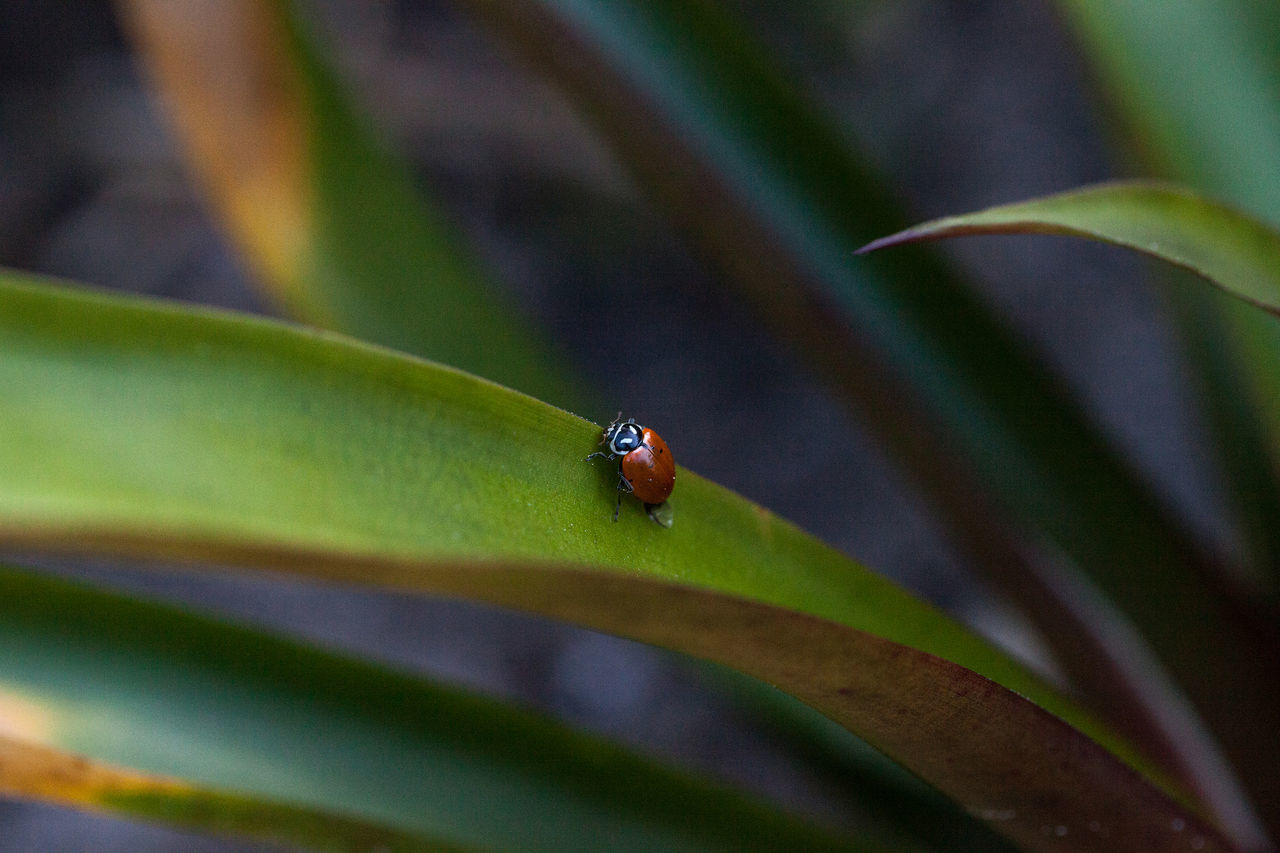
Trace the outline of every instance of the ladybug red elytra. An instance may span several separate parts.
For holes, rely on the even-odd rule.
[[[606,447],[606,451],[596,452],[587,457],[587,461],[599,457],[611,460],[620,457],[619,468],[618,499],[613,518],[617,522],[623,493],[633,493],[643,504],[651,519],[664,526],[670,526],[670,513],[654,513],[671,495],[675,482],[675,464],[666,443],[656,432],[629,419],[624,422],[616,419],[605,430],[601,441]]]

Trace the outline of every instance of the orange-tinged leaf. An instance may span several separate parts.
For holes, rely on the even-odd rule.
[[[566,368],[492,282],[447,217],[419,194],[410,168],[382,145],[367,119],[351,106],[314,30],[315,21],[285,0],[206,2],[199,0],[121,0],[120,6],[188,152],[188,158],[226,228],[275,299],[296,319],[447,363],[564,405],[580,403],[583,394],[566,379]]]
[[[119,5],[140,42],[146,45],[150,70],[170,94],[166,102],[192,153],[190,161],[215,201],[225,212],[223,219],[265,283],[274,288],[276,297],[302,315],[313,316],[324,311],[301,285],[300,272],[313,230],[307,107],[298,68],[278,46],[286,39],[282,21],[267,3],[225,2],[190,2],[186,0],[130,0]]]
[[[0,735],[0,795],[55,803],[76,808],[161,821],[169,825],[219,834],[237,835],[301,845],[314,850],[339,850],[436,851],[462,848],[318,811],[193,785],[177,779],[137,771],[89,759],[83,756]]]

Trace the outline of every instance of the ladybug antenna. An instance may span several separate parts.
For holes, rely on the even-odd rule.
[[[603,431],[600,440],[598,441],[598,445],[603,445],[608,437],[614,426],[617,424],[621,417],[621,411],[619,411],[615,417]]]

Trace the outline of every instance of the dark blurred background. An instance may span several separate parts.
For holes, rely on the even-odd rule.
[[[604,423],[619,409],[662,432],[680,463],[759,502],[935,602],[1051,672],[1034,634],[957,560],[923,506],[843,407],[714,280],[718,272],[665,224],[560,95],[512,61],[448,2],[327,0],[308,4],[322,18],[342,74],[392,146],[413,162],[425,190],[438,196],[501,279],[608,407],[579,414]],[[838,117],[921,219],[1068,188],[1113,175],[1103,119],[1068,33],[1047,3],[973,0],[829,4],[800,13],[786,5],[742,0],[763,39]],[[0,1],[0,265],[172,298],[272,313],[213,220],[107,2]],[[729,702],[706,690],[695,666],[628,641],[472,605],[309,586],[258,576],[199,577],[116,565],[42,562],[44,567],[275,628],[532,706],[682,764],[703,769],[833,822],[843,821],[836,799],[785,746]],[[1144,266],[1120,252],[1067,240],[981,238],[945,246],[1070,384],[1119,445],[1208,538],[1230,539],[1161,304],[1144,280]],[[0,801],[0,850],[229,850],[243,847],[41,806]]]

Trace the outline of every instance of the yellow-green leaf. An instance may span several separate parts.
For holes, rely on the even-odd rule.
[[[1179,187],[1145,182],[1120,182],[1103,184],[965,214],[935,219],[869,243],[860,252],[949,237],[986,234],[1039,233],[1087,238],[1133,249],[1196,272],[1228,292],[1274,314],[1280,314],[1280,231],[1253,217]]]
[[[682,469],[671,502],[675,524],[670,530],[651,523],[633,500],[613,523],[614,474],[584,461],[600,435],[595,425],[484,380],[366,345],[251,318],[56,288],[8,277],[0,298],[0,542],[57,548],[102,548],[147,556],[193,557],[407,590],[444,592],[526,609],[696,654],[767,680],[811,703],[1024,845],[1062,850],[1058,825],[1084,850],[1092,821],[1106,826],[1114,849],[1144,849],[1176,822],[1218,845],[1212,830],[1161,786],[1161,774],[1110,732],[1004,654],[931,608],[774,516]],[[679,437],[667,435],[678,461]]]

